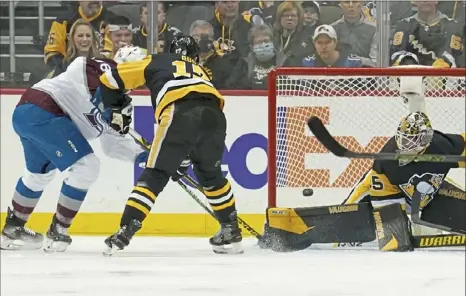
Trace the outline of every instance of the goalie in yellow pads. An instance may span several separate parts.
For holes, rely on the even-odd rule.
[[[460,233],[466,233],[466,220],[464,208],[466,207],[466,195],[464,190],[445,178],[452,168],[465,168],[465,163],[434,163],[409,161],[384,161],[376,160],[371,170],[364,175],[342,206],[294,209],[268,209],[267,213],[269,229],[283,239],[283,232],[287,232],[287,248],[301,248],[312,243],[322,243],[356,241],[365,242],[371,239],[370,233],[377,232],[380,249],[384,251],[406,251],[414,249],[411,243],[411,227],[406,212],[410,212],[411,201],[415,190],[423,192],[420,205],[422,211],[421,220],[437,226],[450,228]],[[386,143],[380,152],[408,154],[428,154],[465,155],[465,134],[446,134],[433,129],[430,119],[422,112],[413,112],[401,120],[395,136]],[[284,223],[280,216],[287,216],[289,223]],[[374,207],[373,215],[368,216],[368,212],[372,212]]]

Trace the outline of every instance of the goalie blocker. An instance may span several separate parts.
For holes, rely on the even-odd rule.
[[[264,236],[265,246],[279,252],[302,250],[314,243],[363,243],[378,240],[380,251],[410,251],[416,248],[459,246],[465,246],[465,235],[448,235],[413,237],[411,231],[411,224],[401,204],[397,203],[374,209],[370,203],[355,204],[300,208],[268,208],[266,214],[266,221]],[[422,211],[421,219],[434,225],[439,225],[454,229],[466,231],[465,208],[465,192],[452,184],[446,182],[427,207]]]

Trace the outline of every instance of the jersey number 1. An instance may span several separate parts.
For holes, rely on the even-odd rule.
[[[171,64],[175,67],[174,78],[181,77],[193,78],[193,76],[201,78],[205,80],[210,81],[210,80],[208,76],[200,66],[188,63],[181,61],[175,61]]]

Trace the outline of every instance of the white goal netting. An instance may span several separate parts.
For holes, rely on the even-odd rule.
[[[268,99],[276,102],[276,112],[269,112],[269,119],[275,122],[275,138],[271,140],[271,153],[275,153],[275,178],[269,186],[275,186],[275,190],[270,190],[269,203],[285,206],[297,206],[323,204],[332,204],[342,202],[351,189],[371,166],[372,161],[368,160],[338,158],[328,152],[308,130],[306,122],[310,116],[318,116],[341,144],[353,151],[368,152],[378,152],[395,132],[401,118],[410,113],[409,104],[404,102],[400,93],[400,81],[420,81],[425,98],[426,112],[431,119],[434,128],[446,133],[459,133],[465,131],[465,104],[466,86],[464,77],[455,77],[433,76],[420,77],[383,75],[383,72],[363,75],[354,74],[342,68],[340,75],[324,75],[320,76],[288,73],[284,74],[277,73],[275,81],[275,96]],[[302,188],[312,188],[316,191],[315,198],[304,200],[299,193]]]

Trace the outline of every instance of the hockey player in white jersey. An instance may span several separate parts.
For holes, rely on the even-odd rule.
[[[51,182],[57,169],[63,172],[68,169],[69,175],[63,182],[58,200],[58,205],[49,229],[46,235],[47,239],[43,249],[48,252],[65,251],[72,240],[67,231],[80,208],[92,183],[96,181],[99,174],[99,160],[88,142],[100,137],[102,150],[109,157],[145,165],[148,153],[143,151],[131,138],[126,138],[111,129],[103,118],[99,107],[100,101],[99,76],[117,63],[111,60],[100,60],[78,57],[72,62],[64,73],[52,79],[45,79],[34,85],[23,94],[14,111],[12,120],[14,129],[20,138],[24,152],[26,167],[24,174],[18,181],[14,192],[11,206],[8,210],[5,226],[2,231],[1,249],[38,249],[42,247],[44,236],[26,228],[25,224],[39,201],[45,187]],[[131,113],[131,103],[125,112]]]

